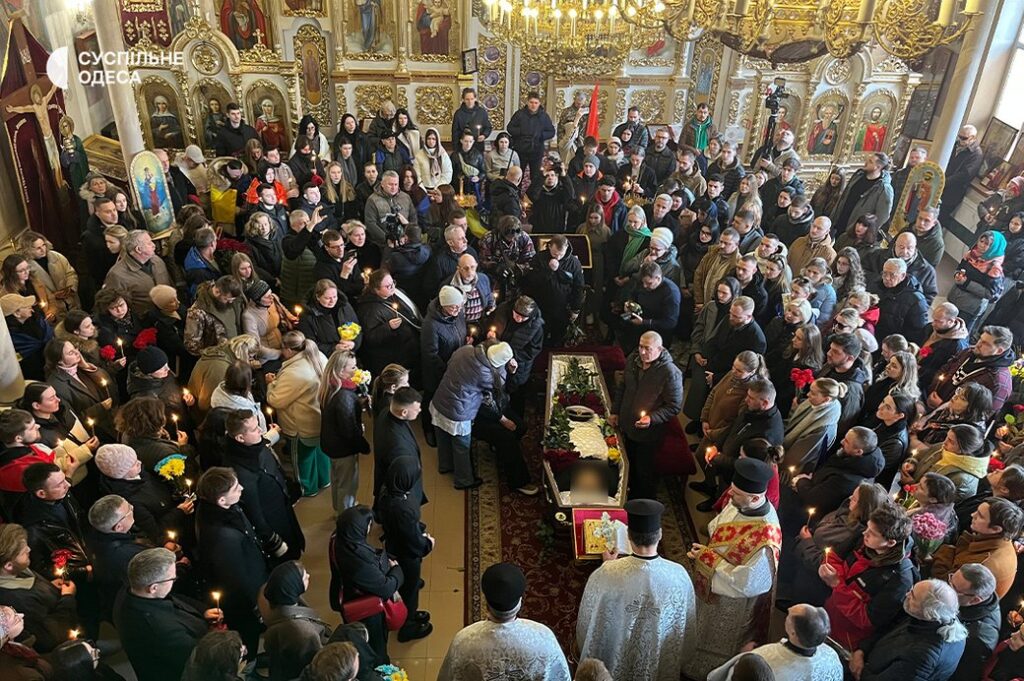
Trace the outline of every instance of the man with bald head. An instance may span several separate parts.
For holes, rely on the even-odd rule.
[[[922,392],[926,392],[934,377],[945,363],[958,353],[967,348],[969,341],[969,335],[965,322],[959,318],[959,311],[956,305],[947,301],[934,306],[930,312],[930,324],[925,328],[923,348],[930,348],[926,352],[922,353],[918,361],[918,377]]]
[[[837,653],[825,643],[830,631],[830,619],[824,608],[798,603],[788,609],[785,624],[786,637],[779,642],[760,646],[750,651],[765,660],[774,672],[776,679],[799,679],[803,681],[840,681],[843,677],[843,667]],[[740,653],[707,675],[708,681],[726,681],[730,676],[733,667],[744,653]]]
[[[814,257],[821,257],[831,266],[836,257],[833,240],[830,234],[832,223],[831,219],[826,216],[818,216],[812,223],[807,234],[797,238],[790,247],[788,261],[794,273],[801,272]]]
[[[900,233],[890,250],[880,250],[873,253],[872,257],[866,258],[866,270],[875,273],[874,277],[868,277],[868,288],[875,293],[879,293],[882,283],[880,277],[884,263],[891,257],[897,257],[907,262],[907,272],[917,280],[929,306],[937,294],[937,278],[935,269],[917,249],[918,240],[912,231]]]
[[[668,350],[664,348],[661,334],[648,330],[640,336],[638,348],[627,357],[622,390],[616,392],[608,422],[621,428],[630,458],[629,495],[631,499],[644,498],[655,499],[657,494],[657,481],[654,463],[656,454],[663,440],[667,423],[676,418],[681,409],[683,393],[683,379]]]
[[[492,294],[489,278],[478,274],[478,260],[471,254],[465,253],[458,258],[456,272],[448,284],[461,292],[465,299],[464,304],[465,318],[466,324],[476,324],[493,310],[496,304]]]
[[[979,173],[984,158],[977,136],[977,129],[972,125],[964,125],[959,132],[954,150],[945,170],[945,183],[941,199],[941,212],[938,221],[948,223],[966,195],[971,182]]]
[[[522,197],[521,184],[523,172],[520,166],[512,165],[508,169],[504,177],[493,181],[490,186],[491,198],[491,224],[496,224],[497,219],[507,215],[520,219],[523,213],[521,201]]]
[[[444,243],[437,246],[430,260],[427,264],[424,282],[427,288],[427,294],[431,297],[437,294],[441,286],[447,283],[455,274],[458,268],[458,259],[464,254],[468,254],[478,259],[477,251],[468,244],[467,232],[466,228],[459,225],[449,224],[443,233]]]

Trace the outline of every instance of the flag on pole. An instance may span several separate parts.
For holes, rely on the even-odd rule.
[[[595,84],[590,100],[587,127],[586,126],[585,136],[593,137],[598,140],[599,136],[598,98],[599,85]]]

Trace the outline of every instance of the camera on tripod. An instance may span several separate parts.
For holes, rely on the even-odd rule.
[[[394,212],[386,213],[381,219],[380,225],[387,241],[397,244],[401,240],[405,233],[404,227],[399,220],[398,214]]]
[[[773,116],[777,115],[781,105],[780,100],[789,98],[790,94],[786,92],[786,80],[782,77],[776,77],[771,85],[768,86],[764,103],[765,106]]]

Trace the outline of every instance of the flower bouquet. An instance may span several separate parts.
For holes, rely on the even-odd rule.
[[[410,681],[406,671],[394,665],[388,664],[376,667],[375,671],[380,674],[381,681]]]
[[[814,372],[810,369],[805,369],[793,368],[790,373],[790,378],[797,390],[802,391],[815,380]]]
[[[109,362],[113,361],[116,357],[117,352],[113,345],[110,344],[103,346],[99,349],[99,354],[102,359]]]
[[[897,494],[897,499],[902,506],[906,509],[909,510],[919,505],[914,495],[917,485],[913,484],[907,484],[902,487],[901,492]]]
[[[929,511],[912,515],[912,534],[914,541],[914,552],[920,563],[930,560],[933,553],[942,543],[949,529],[948,524],[940,520]]]
[[[185,479],[185,464],[186,458],[184,454],[176,453],[163,458],[154,467],[154,471],[158,476],[167,481],[173,486],[176,492],[183,495],[187,493]]]
[[[156,343],[157,339],[157,331],[155,327],[148,327],[140,331],[134,339],[132,344],[135,349],[140,351]]]
[[[542,441],[543,455],[550,464],[553,472],[558,473],[575,463],[580,457],[579,453],[571,440],[571,427],[567,412],[563,406],[556,404],[552,409],[547,430]]]
[[[341,341],[354,341],[361,332],[361,327],[358,323],[348,322],[338,327],[337,330]]]
[[[352,376],[352,380],[355,384],[360,395],[364,396],[368,395],[372,379],[371,373],[367,370],[357,369]]]
[[[1017,404],[1012,406],[1011,413],[1006,414],[1003,418],[1004,424],[995,430],[995,434],[999,441],[1004,444],[1007,450],[1024,443],[1024,404]]]

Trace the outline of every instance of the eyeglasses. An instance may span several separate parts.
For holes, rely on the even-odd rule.
[[[968,141],[970,138],[967,136],[958,135],[957,139],[960,141]]]
[[[115,527],[123,520],[134,513],[134,506],[128,503],[128,509],[126,513],[118,518],[115,522],[111,524],[111,530]]]

